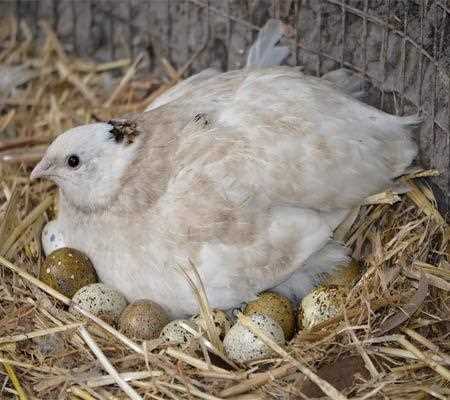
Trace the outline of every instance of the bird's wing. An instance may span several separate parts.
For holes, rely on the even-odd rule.
[[[166,91],[155,99],[146,109],[145,111],[153,110],[161,106],[169,103],[183,96],[188,95],[191,90],[199,83],[204,81],[221,73],[219,70],[212,68],[208,68],[178,83],[174,86]]]
[[[400,175],[416,156],[416,146],[411,139],[410,129],[418,120],[414,117],[401,118],[387,114],[360,102],[336,89],[326,81],[306,76],[290,67],[277,67],[269,69],[225,74],[206,83],[188,99],[184,99],[186,108],[206,112],[201,115],[205,123],[188,125],[189,132],[181,144],[178,153],[182,164],[205,170],[212,181],[221,187],[223,195],[246,198],[253,195],[265,197],[270,204],[291,205],[322,210],[350,208],[362,201],[365,197],[384,189],[394,177]]]

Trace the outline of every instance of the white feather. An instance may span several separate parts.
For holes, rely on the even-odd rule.
[[[250,48],[247,58],[246,67],[259,68],[263,68],[280,65],[284,62],[291,52],[288,47],[278,45],[279,42],[284,35],[284,25],[281,21],[274,19],[270,19],[259,32],[257,39],[254,44]]]

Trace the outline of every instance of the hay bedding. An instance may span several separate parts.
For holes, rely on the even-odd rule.
[[[195,352],[190,348],[173,348],[155,341],[136,343],[120,335],[104,323],[79,321],[67,311],[68,300],[39,282],[35,277],[42,259],[39,241],[40,230],[45,221],[54,217],[56,188],[48,182],[30,183],[28,177],[31,165],[37,161],[53,135],[75,125],[143,109],[155,97],[176,81],[180,75],[164,61],[169,79],[162,80],[136,74],[139,61],[121,60],[104,64],[87,63],[67,56],[48,25],[42,24],[47,39],[38,45],[33,39],[26,25],[17,26],[14,20],[3,20],[0,25],[0,62],[3,78],[7,72],[17,80],[0,80],[3,93],[0,99],[0,160],[1,176],[0,199],[0,356],[1,398],[38,399],[178,399],[213,399],[222,398],[263,399],[268,397],[298,399],[321,397],[336,399],[450,399],[450,274],[447,225],[437,209],[435,200],[425,177],[434,171],[415,171],[402,182],[411,189],[407,194],[385,193],[373,197],[336,233],[350,245],[362,271],[362,277],[349,293],[342,313],[308,331],[302,331],[283,349],[270,342],[275,351],[274,357],[242,366],[233,366],[205,349],[209,346],[220,354],[220,343],[211,344],[211,337],[195,338],[194,345],[204,351]],[[11,70],[16,65],[24,66],[21,70]]]

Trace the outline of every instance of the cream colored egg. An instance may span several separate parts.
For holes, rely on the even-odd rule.
[[[52,220],[45,225],[42,231],[41,236],[41,241],[43,250],[45,255],[47,256],[56,250],[61,248],[66,247],[66,243],[64,239],[64,236],[62,232],[59,228],[57,220]]]
[[[189,332],[183,327],[182,327],[181,323],[185,323],[195,329],[192,322],[188,320],[181,319],[177,319],[172,321],[165,326],[162,330],[159,337],[165,342],[169,342],[173,344],[177,344],[181,345],[186,343],[194,336]]]
[[[295,331],[295,323],[296,325],[294,308],[289,299],[277,293],[271,292],[264,292],[259,295],[256,300],[248,303],[243,311],[244,315],[250,316],[254,314],[262,314],[268,316],[280,324],[283,330],[285,337],[287,340],[291,339]]]
[[[230,329],[232,325],[232,321],[225,312],[219,309],[212,309],[211,312],[214,325],[218,335],[222,340]],[[192,321],[204,332],[206,331],[206,323],[202,317],[202,316],[198,314],[192,317]]]
[[[312,291],[307,296],[303,298],[299,308],[298,318],[301,329],[310,329],[316,325],[329,319],[336,316],[342,310],[346,295],[344,289],[336,286],[320,286]]]
[[[76,304],[85,310],[95,315],[109,323],[116,323],[118,320],[121,313],[127,305],[127,301],[122,293],[101,283],[96,283],[84,287],[77,291],[72,300]],[[72,306],[71,311],[78,314]]]
[[[238,321],[229,331],[225,337],[223,344],[226,354],[233,360],[241,363],[263,358],[269,356],[273,353],[272,349],[263,342],[252,332]],[[249,317],[255,325],[268,337],[281,346],[285,343],[284,333],[278,322],[267,316],[262,314],[254,314]]]
[[[165,325],[169,323],[169,318],[163,308],[153,301],[144,299],[142,300],[138,300],[130,304],[125,308],[120,316],[119,323],[119,328],[122,333],[132,338],[143,340],[148,340],[157,338]]]

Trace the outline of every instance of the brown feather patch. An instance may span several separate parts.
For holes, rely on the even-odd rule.
[[[109,121],[108,120],[108,124],[112,125],[110,132],[112,136],[117,143],[123,143],[127,145],[132,144],[139,133],[138,127],[136,122],[132,120],[126,119],[114,119]]]

